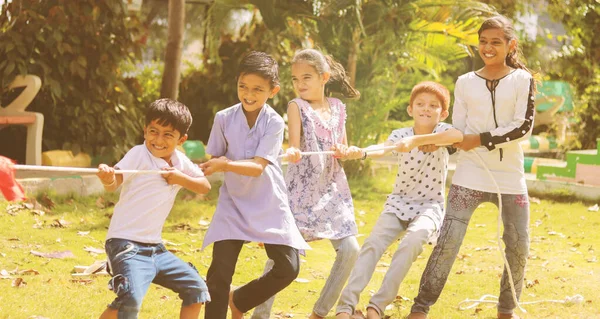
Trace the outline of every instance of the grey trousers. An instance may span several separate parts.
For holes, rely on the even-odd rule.
[[[360,294],[368,284],[380,259],[389,246],[404,234],[393,257],[389,268],[378,291],[371,298],[367,307],[375,309],[383,318],[385,308],[393,301],[397,294],[401,283],[405,277],[412,264],[423,251],[423,246],[428,240],[432,233],[436,231],[436,226],[432,219],[425,216],[419,217],[411,222],[399,220],[394,213],[383,212],[377,221],[369,237],[364,243],[360,251],[359,256],[347,284],[340,297],[336,312],[353,314],[359,301]]]
[[[313,312],[319,316],[325,317],[334,306],[339,296],[341,291],[349,276],[355,261],[358,255],[359,245],[355,236],[351,236],[336,240],[329,240],[336,252],[336,257],[324,287],[321,291],[320,296],[313,308]],[[251,319],[269,319],[275,296],[255,308]],[[273,264],[272,260],[268,260],[265,267],[265,272],[269,271]]]
[[[448,209],[443,224],[438,242],[429,259],[425,270],[421,278],[419,292],[410,311],[415,312],[427,313],[440,296],[464,238],[470,218],[477,207],[484,202],[491,202],[497,205],[497,194],[478,191],[455,185],[452,185],[449,192]],[[529,201],[527,195],[502,194],[502,218],[504,226],[503,239],[505,246],[505,252],[510,268],[518,299],[522,290],[526,263],[529,250]],[[506,267],[501,278],[498,312],[511,314],[516,306],[513,299]]]

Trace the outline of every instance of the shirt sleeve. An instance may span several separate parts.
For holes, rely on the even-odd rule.
[[[178,154],[179,159],[181,162],[182,167],[181,171],[185,174],[189,176],[194,178],[199,177],[203,177],[204,175],[201,169],[187,157],[184,153],[180,152]]]
[[[222,156],[226,153],[227,149],[227,142],[224,133],[224,125],[225,119],[223,113],[218,112],[215,116],[214,122],[211,131],[207,145],[206,152],[207,153],[214,157],[218,157]]]
[[[516,90],[518,90],[513,120],[507,125],[499,127],[489,132],[480,133],[481,144],[491,151],[498,145],[510,142],[517,142],[529,136],[533,127],[535,107],[534,99],[535,80],[528,74],[529,76],[517,79]]]
[[[143,147],[147,147],[144,145],[138,145],[129,150],[119,162],[115,165],[115,169],[124,170],[137,170],[142,169],[141,165],[142,161],[142,155]],[[124,182],[134,174],[123,174],[123,182]]]
[[[255,157],[259,157],[263,158],[272,163],[277,163],[278,159],[278,155],[280,154],[282,148],[284,127],[285,125],[283,119],[277,115],[270,119],[264,134],[260,139],[258,146],[255,153]]]
[[[466,128],[467,112],[467,108],[466,103],[463,97],[464,91],[464,79],[459,78],[455,84],[454,97],[454,102],[452,112],[452,123],[453,127],[460,131],[464,133]]]
[[[386,142],[393,144],[394,144],[403,138],[409,136],[408,132],[404,129],[396,129],[389,135],[387,140]],[[397,151],[393,150],[391,155],[397,156],[399,153]]]

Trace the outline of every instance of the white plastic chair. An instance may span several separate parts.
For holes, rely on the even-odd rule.
[[[0,129],[10,125],[25,125],[27,129],[26,154],[26,165],[41,165],[42,161],[42,141],[44,117],[42,113],[24,111],[35,97],[41,88],[41,81],[39,77],[34,75],[27,75],[25,76],[17,76],[13,82],[9,85],[9,89],[24,87],[23,91],[18,97],[5,107],[0,105]]]

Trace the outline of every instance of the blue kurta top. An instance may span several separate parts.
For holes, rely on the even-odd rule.
[[[302,238],[289,207],[285,183],[278,159],[281,150],[285,125],[283,119],[269,106],[265,104],[261,110],[253,127],[249,128],[241,103],[217,112],[207,146],[207,152],[214,157],[224,156],[231,160],[252,159],[256,156],[266,159],[269,163],[259,177],[245,176],[230,172],[224,172],[224,181],[220,191],[217,207],[203,243],[203,248],[217,241],[233,239],[291,246],[298,249],[310,249],[309,245]]]

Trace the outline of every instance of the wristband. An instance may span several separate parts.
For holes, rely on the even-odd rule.
[[[363,151],[363,155],[361,159],[361,160],[365,160],[367,158],[368,154],[366,151]]]

